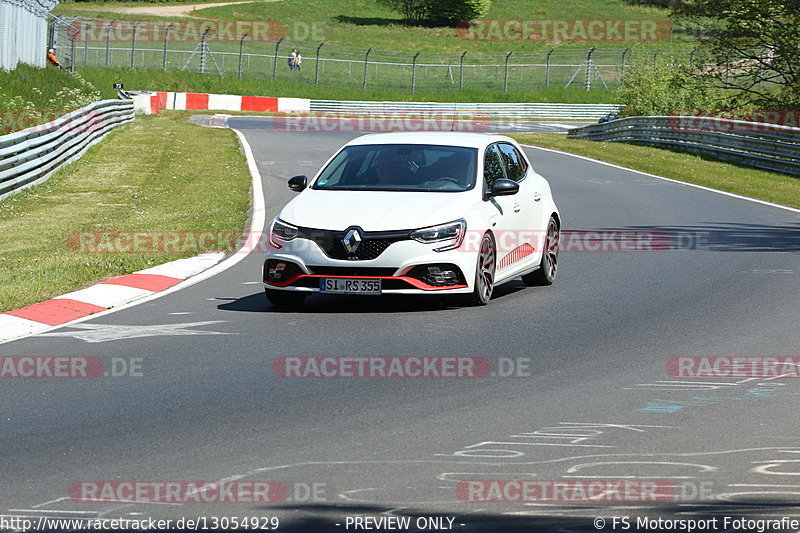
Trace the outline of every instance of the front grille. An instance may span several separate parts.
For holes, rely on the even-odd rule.
[[[342,241],[349,229],[342,231],[334,231],[305,228],[299,228],[301,237],[315,242],[329,258],[340,260],[369,260],[376,259],[393,243],[404,240],[408,240],[411,230],[407,230],[387,232],[361,232],[361,242],[355,252],[351,253],[347,251]]]
[[[330,276],[391,276],[395,273],[397,269],[392,267],[346,267],[324,266],[310,266],[308,267],[314,274]]]

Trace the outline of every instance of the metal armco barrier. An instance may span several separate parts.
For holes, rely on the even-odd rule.
[[[637,116],[619,119],[601,124],[594,124],[570,130],[567,135],[571,138],[598,141],[627,142],[667,146],[707,153],[721,159],[759,168],[800,176],[800,128],[789,127],[766,123],[751,122],[709,117],[683,116],[664,116],[642,117]]]
[[[98,142],[115,127],[134,120],[134,108],[132,100],[104,100],[92,104],[47,123],[9,134],[0,137],[0,200],[25,188],[44,181],[55,171],[63,165],[80,158],[89,147]]]
[[[458,103],[422,102],[353,101],[310,100],[310,111],[315,113],[346,114],[360,115],[365,114],[433,114],[483,116],[488,117],[579,120],[595,120],[609,114],[619,112],[622,106],[615,104],[574,104],[552,103]]]

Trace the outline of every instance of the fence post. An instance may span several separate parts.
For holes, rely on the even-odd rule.
[[[167,70],[167,64],[168,44],[168,40],[169,32],[174,23],[170,23],[165,30],[164,46],[163,53],[163,61],[162,70],[165,71]]]
[[[586,63],[586,90],[591,90],[591,69],[593,65],[592,55],[596,48],[594,46],[589,49],[587,56]]]
[[[106,50],[105,62],[105,66],[109,66],[110,54],[110,35],[112,27],[116,20],[113,20],[108,23],[107,29]]]
[[[318,86],[319,78],[320,51],[320,50],[325,43],[323,42],[318,45],[316,51],[315,74],[315,87]]]
[[[465,51],[461,54],[460,59],[459,81],[459,91],[463,90],[463,68],[464,58],[467,53],[467,51]]]
[[[133,69],[135,65],[134,60],[135,62],[135,50],[136,34],[138,26],[142,21],[137,21],[134,26],[132,33],[132,45],[131,49],[130,68]]]
[[[623,52],[622,57],[621,72],[621,76],[625,76],[624,75],[626,64],[626,56],[629,52],[631,48],[626,48]],[[621,80],[621,85],[624,85],[624,79]]]
[[[368,63],[368,58],[372,48],[369,48],[366,53],[365,56],[364,65],[363,86],[363,90],[367,90],[367,85]]]
[[[92,19],[85,25],[84,48],[83,52],[84,66],[87,66],[88,60],[88,50],[89,30],[95,19]]]
[[[547,54],[546,57],[546,68],[545,87],[547,88],[549,87],[550,73],[550,61],[551,55],[554,51],[554,49],[550,49]]]
[[[656,71],[657,69],[657,61],[658,49],[656,49],[653,54],[653,70]]]
[[[49,26],[49,43],[48,48],[52,48],[55,49],[55,44],[56,26],[60,21],[60,16],[54,18],[50,21]]]
[[[696,51],[697,53],[697,48],[695,48],[690,52],[689,67],[692,68],[693,66],[694,58]]]
[[[72,40],[71,45],[71,51],[70,72],[74,73],[75,71],[76,55],[76,42],[78,38],[77,34]]]
[[[242,71],[243,49],[243,43],[244,39],[248,36],[248,32],[244,33],[240,40],[239,60],[238,65],[238,71],[237,78],[241,80]]]
[[[279,47],[284,38],[282,37],[276,42],[274,56],[273,72],[272,81],[276,81],[277,71],[278,53]]]
[[[415,91],[416,65],[417,59],[421,52],[417,52],[413,57],[412,64],[412,71],[411,88],[411,92],[414,93]]]
[[[204,31],[200,39],[200,73],[203,74],[205,73],[206,51],[206,44],[205,40],[207,35],[212,29],[209,25]]]
[[[504,92],[507,92],[508,88],[508,80],[509,64],[509,60],[513,52],[508,52],[505,58],[505,62],[504,83]]]

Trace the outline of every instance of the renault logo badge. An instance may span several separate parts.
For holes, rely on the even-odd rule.
[[[342,242],[346,250],[350,254],[355,254],[361,243],[362,239],[360,231],[356,228],[351,228],[353,229],[349,229],[342,240]]]

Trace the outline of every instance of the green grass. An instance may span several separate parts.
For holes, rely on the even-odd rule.
[[[708,157],[658,148],[620,143],[600,142],[570,139],[563,134],[516,134],[512,137],[523,143],[569,152],[597,159],[629,168],[685,182],[699,185],[792,207],[800,208],[800,179],[783,174],[730,164],[714,160]]]
[[[104,97],[115,97],[112,91],[101,92],[80,76],[72,76],[68,72],[52,67],[41,69],[21,64],[13,71],[0,71],[0,135],[39,124],[85,106]]]
[[[320,41],[364,48],[371,47],[383,50],[438,52],[460,52],[464,50],[490,52],[524,51],[562,47],[586,49],[590,46],[613,47],[628,47],[631,43],[612,41],[593,41],[511,40],[465,39],[458,36],[453,28],[433,27],[410,27],[402,23],[400,15],[380,5],[374,0],[282,0],[274,2],[262,2],[202,9],[195,12],[196,16],[211,19],[252,20],[276,20],[286,27],[286,39],[290,41]],[[576,19],[667,19],[668,10],[644,6],[633,6],[622,0],[589,0],[575,1],[543,0],[534,3],[529,0],[495,0],[484,18],[491,19],[553,20]],[[111,5],[106,2],[63,3],[55,10],[60,13],[75,13],[79,8],[85,16],[101,18],[120,18],[112,13],[93,10],[94,7]],[[672,45],[689,41],[681,37],[673,39]],[[667,46],[669,42],[659,41],[648,45]],[[117,4],[113,5],[142,6],[138,3]],[[129,14],[121,18],[132,18]]]
[[[78,69],[82,75],[96,87],[111,88],[113,83],[123,83],[126,89],[227,94],[300,97],[320,99],[363,100],[490,102],[526,102],[601,103],[617,103],[614,91],[598,89],[589,91],[578,88],[553,87],[539,90],[512,90],[506,93],[501,90],[489,90],[471,89],[447,91],[420,90],[414,93],[407,90],[380,88],[370,88],[367,92],[360,88],[343,88],[315,87],[311,84],[278,79],[275,83],[268,79],[237,78],[233,76],[221,77],[188,72],[135,69],[108,69],[100,67],[87,67]]]
[[[91,148],[83,158],[61,169],[49,181],[0,202],[0,311],[21,307],[71,291],[109,277],[132,272],[192,254],[156,253],[78,253],[67,241],[77,232],[242,231],[249,208],[249,174],[235,134],[229,130],[199,127],[186,122],[189,114],[176,112],[157,117],[137,117],[135,122],[112,133],[101,143]]]

